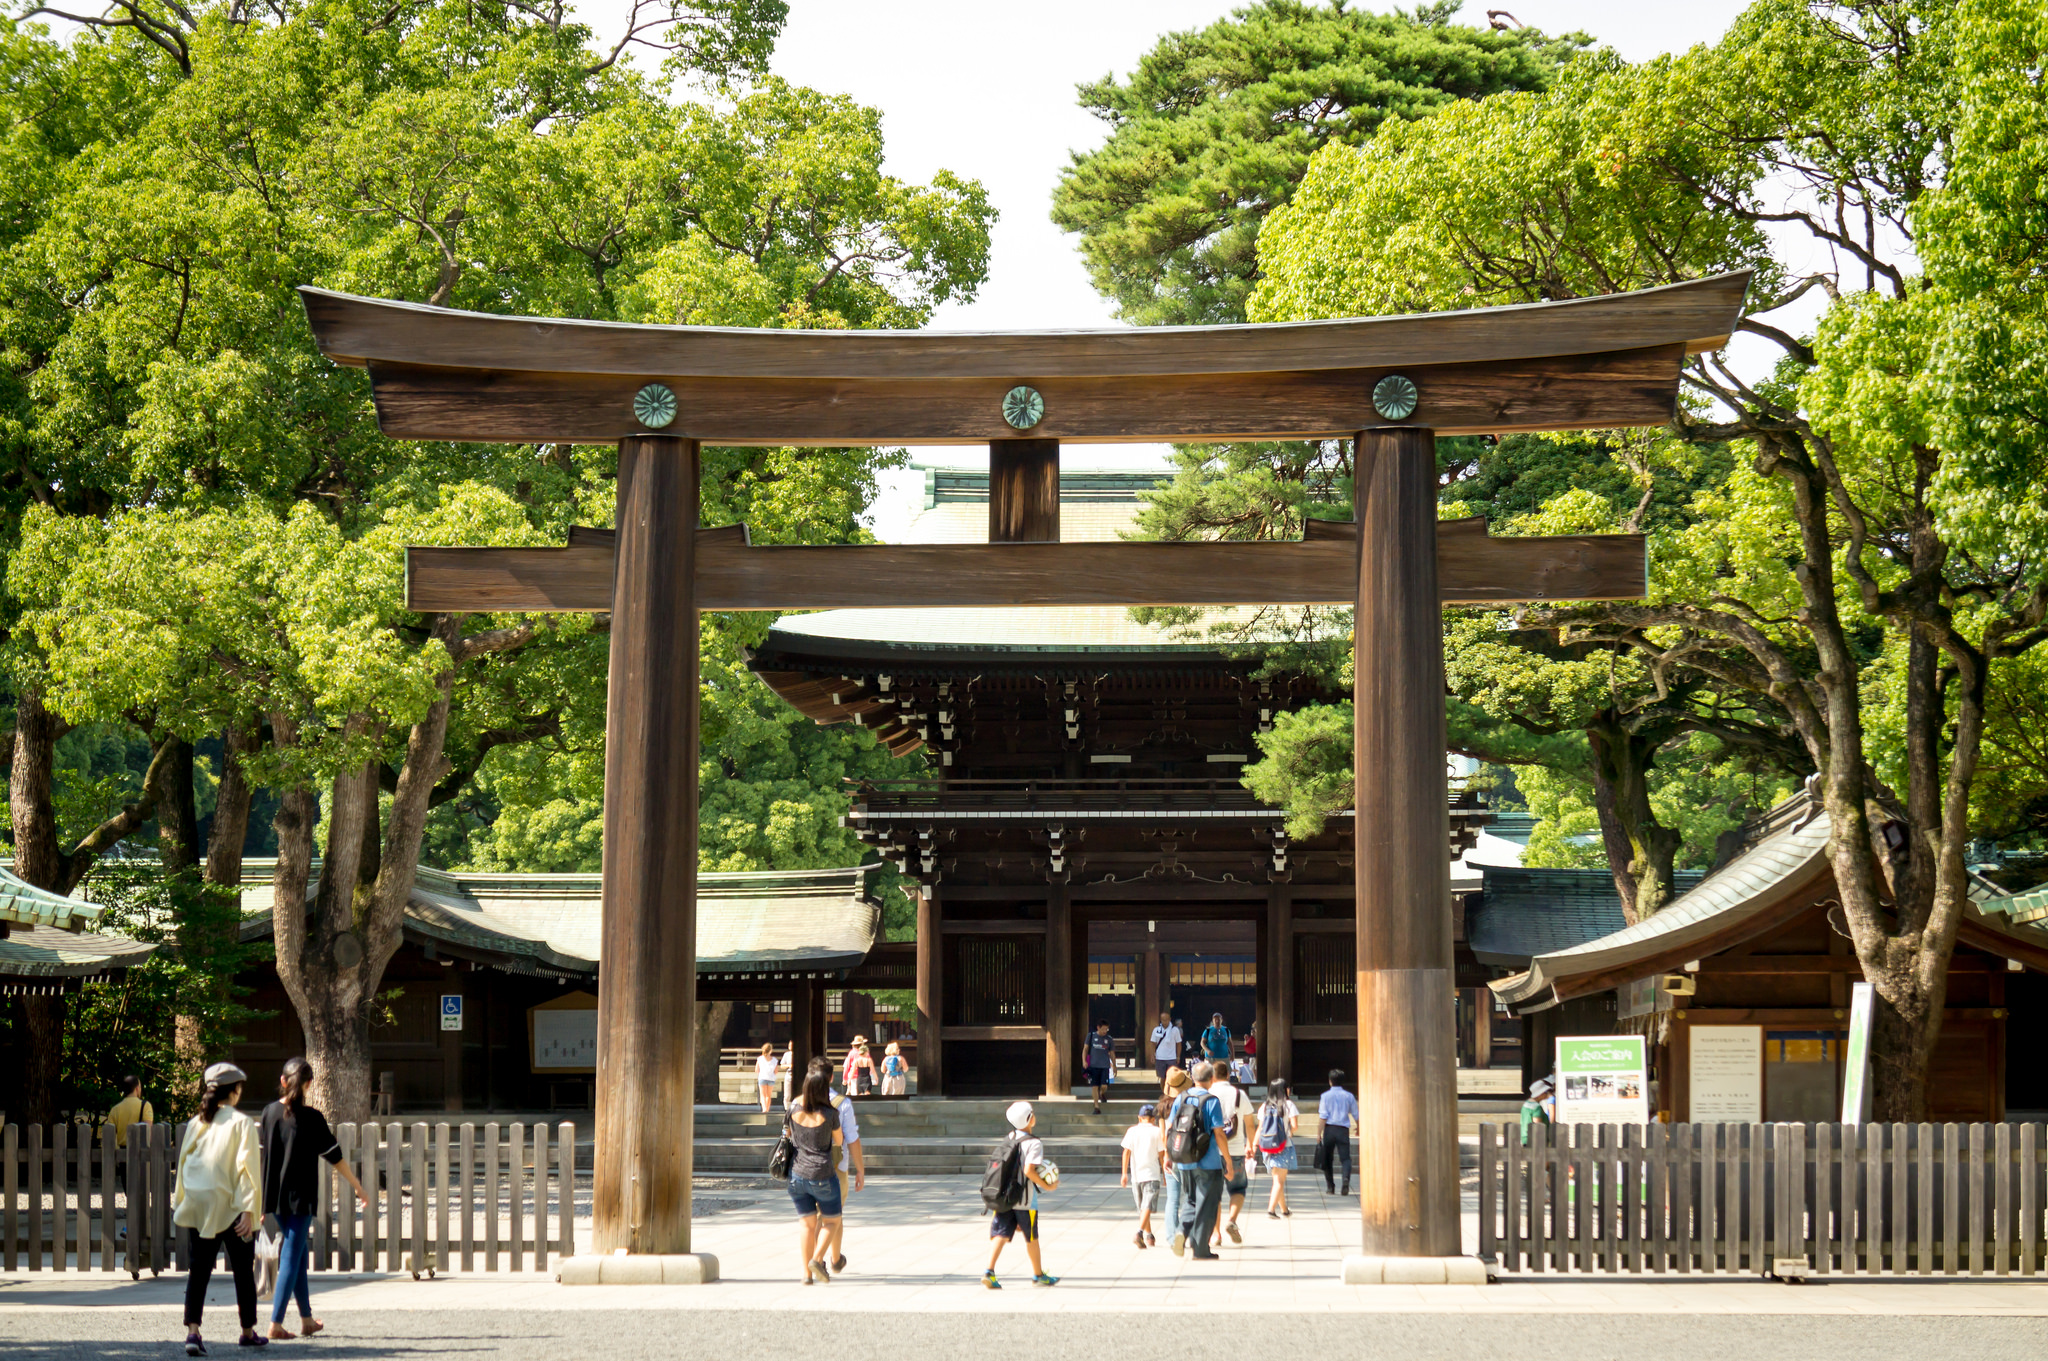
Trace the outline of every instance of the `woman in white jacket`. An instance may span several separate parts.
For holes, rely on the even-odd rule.
[[[199,1332],[205,1295],[219,1250],[225,1249],[236,1290],[243,1346],[264,1346],[268,1340],[256,1331],[257,1292],[254,1275],[254,1238],[262,1197],[260,1143],[255,1122],[235,1108],[247,1077],[239,1068],[223,1061],[205,1070],[201,1112],[186,1126],[172,1201],[173,1223],[184,1230],[188,1270],[184,1316],[188,1332],[184,1350],[189,1357],[207,1355]]]

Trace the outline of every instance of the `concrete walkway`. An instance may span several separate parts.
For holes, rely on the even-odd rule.
[[[2048,1317],[2048,1281],[1843,1280],[1790,1287],[1746,1277],[1532,1278],[1479,1287],[1345,1287],[1337,1281],[1340,1258],[1355,1239],[1357,1200],[1325,1196],[1316,1178],[1292,1178],[1294,1216],[1277,1222],[1264,1216],[1265,1180],[1255,1180],[1239,1246],[1224,1243],[1222,1261],[1207,1265],[1171,1255],[1164,1231],[1156,1249],[1133,1247],[1131,1201],[1113,1177],[1075,1177],[1043,1203],[1044,1259],[1060,1285],[1035,1290],[1021,1243],[1005,1251],[1002,1292],[986,1292],[978,1282],[990,1248],[975,1179],[960,1177],[878,1179],[850,1202],[847,1275],[830,1285],[801,1285],[796,1224],[783,1188],[763,1179],[701,1179],[696,1247],[719,1256],[725,1280],[713,1287],[559,1287],[543,1274],[471,1275],[416,1282],[405,1276],[315,1274],[316,1311],[332,1323],[354,1313],[424,1311],[486,1317],[506,1311],[858,1311],[867,1315],[973,1313],[1044,1315],[1071,1312],[1147,1314],[1193,1308],[1264,1314],[1392,1313],[1478,1315],[1962,1315]],[[124,1275],[0,1275],[0,1317],[135,1312],[174,1328],[184,1286],[181,1275],[130,1283]],[[214,1337],[233,1316],[232,1286],[218,1273],[208,1302]]]

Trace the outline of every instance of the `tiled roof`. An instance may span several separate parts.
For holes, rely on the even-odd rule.
[[[99,918],[101,908],[93,904],[35,887],[5,868],[0,868],[0,922],[11,926],[52,927],[67,931],[89,930]]]
[[[698,883],[698,972],[830,972],[853,967],[867,955],[880,933],[880,909],[864,895],[873,865],[815,870],[699,874]],[[423,939],[498,957],[496,965],[516,972],[593,973],[600,959],[602,882],[597,874],[527,874],[448,871],[422,866],[406,909],[406,931]],[[244,882],[245,937],[268,934],[271,894],[269,882]],[[249,862],[250,876],[262,874],[269,862]]]
[[[92,977],[142,964],[158,946],[113,933],[81,933],[47,926],[16,927],[0,943],[0,987],[10,977],[67,979]]]
[[[1831,825],[1827,814],[1802,791],[1763,815],[1753,826],[1760,834],[1741,855],[1643,922],[1574,945],[1548,950],[1532,958],[1527,972],[1493,983],[1495,994],[1512,1005],[1541,1007],[1561,980],[1610,971],[1677,952],[1782,903],[1781,886],[1818,880],[1830,872],[1826,854]],[[2017,915],[2034,912],[2041,890],[2014,897],[1983,897],[1973,885],[1965,917],[1989,929],[1989,936],[2036,949],[2048,948],[2048,930],[2025,924],[2048,916],[2048,902],[2041,902],[2041,917]],[[2012,926],[1994,919],[2006,916]]]
[[[1482,867],[1482,897],[1467,910],[1466,935],[1470,949],[1481,963],[1498,966],[1525,967],[1532,956],[1577,945],[1610,933],[1626,925],[1611,875],[1598,870]]]

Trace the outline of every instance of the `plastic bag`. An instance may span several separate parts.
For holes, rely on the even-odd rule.
[[[257,1235],[255,1243],[255,1270],[259,1300],[269,1300],[273,1296],[278,1278],[281,1252],[281,1234],[265,1226]]]

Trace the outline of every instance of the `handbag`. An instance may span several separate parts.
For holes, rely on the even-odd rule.
[[[786,1182],[791,1179],[795,1148],[789,1122],[786,1115],[783,1128],[769,1160],[767,1171],[771,1179]]]

